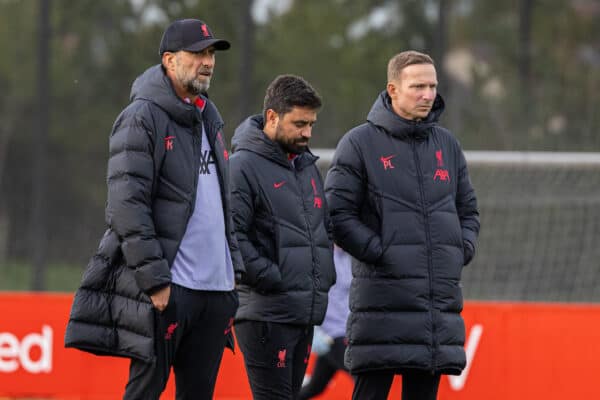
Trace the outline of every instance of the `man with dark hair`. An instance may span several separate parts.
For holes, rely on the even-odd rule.
[[[432,400],[436,399],[441,374],[460,374],[465,365],[465,329],[462,316],[461,270],[473,258],[480,225],[476,197],[470,181],[465,159],[457,139],[437,122],[444,109],[444,103],[437,91],[437,77],[433,61],[428,55],[408,50],[395,56],[389,61],[387,89],[379,95],[367,117],[367,122],[349,131],[339,142],[326,182],[326,193],[330,205],[336,243],[354,257],[347,335],[349,342],[344,362],[356,378],[353,399],[386,399],[395,374],[402,374],[403,400]]]
[[[194,19],[174,21],[165,31],[160,46],[161,63],[146,70],[133,84],[130,105],[117,117],[110,139],[110,156],[108,164],[108,197],[106,213],[108,228],[97,255],[91,261],[75,298],[65,340],[67,346],[93,352],[131,358],[130,372],[124,399],[158,399],[165,386],[172,366],[175,373],[177,399],[212,399],[218,370],[226,343],[232,344],[231,327],[238,304],[233,277],[244,269],[233,231],[228,182],[228,154],[222,132],[223,122],[217,108],[206,96],[215,67],[215,51],[229,49],[229,42],[215,38],[205,22]]]
[[[294,399],[300,389],[309,358],[314,326],[322,322],[327,306],[327,292],[336,280],[329,231],[327,208],[323,195],[322,179],[315,163],[317,159],[307,148],[322,100],[312,87],[302,78],[285,74],[276,78],[268,87],[265,97],[263,115],[251,116],[236,129],[232,142],[234,153],[231,158],[233,216],[236,233],[245,265],[245,271],[238,286],[240,306],[236,315],[235,331],[244,359],[254,400]]]

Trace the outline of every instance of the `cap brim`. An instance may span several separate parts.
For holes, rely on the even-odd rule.
[[[211,46],[212,46],[217,50],[228,50],[231,46],[229,42],[225,40],[221,39],[208,39],[206,40],[202,40],[184,48],[183,50],[194,52],[198,52],[203,50]]]

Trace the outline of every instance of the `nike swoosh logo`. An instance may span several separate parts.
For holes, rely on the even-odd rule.
[[[278,189],[279,188],[283,186],[286,182],[287,181],[280,181],[282,182],[277,182],[273,184],[274,188]]]

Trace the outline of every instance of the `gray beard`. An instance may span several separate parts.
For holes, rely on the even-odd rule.
[[[189,93],[193,95],[198,95],[201,93],[205,92],[209,89],[210,85],[210,80],[206,82],[201,82],[197,79],[193,79],[193,80],[187,82],[186,84],[186,88]]]

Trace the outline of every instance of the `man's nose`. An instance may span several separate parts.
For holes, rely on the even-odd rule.
[[[429,88],[424,91],[423,97],[425,100],[432,101],[435,99],[436,94],[436,90],[431,88]]]
[[[312,134],[312,126],[307,126],[309,127],[305,127],[301,132],[302,137],[309,139],[311,138]]]

